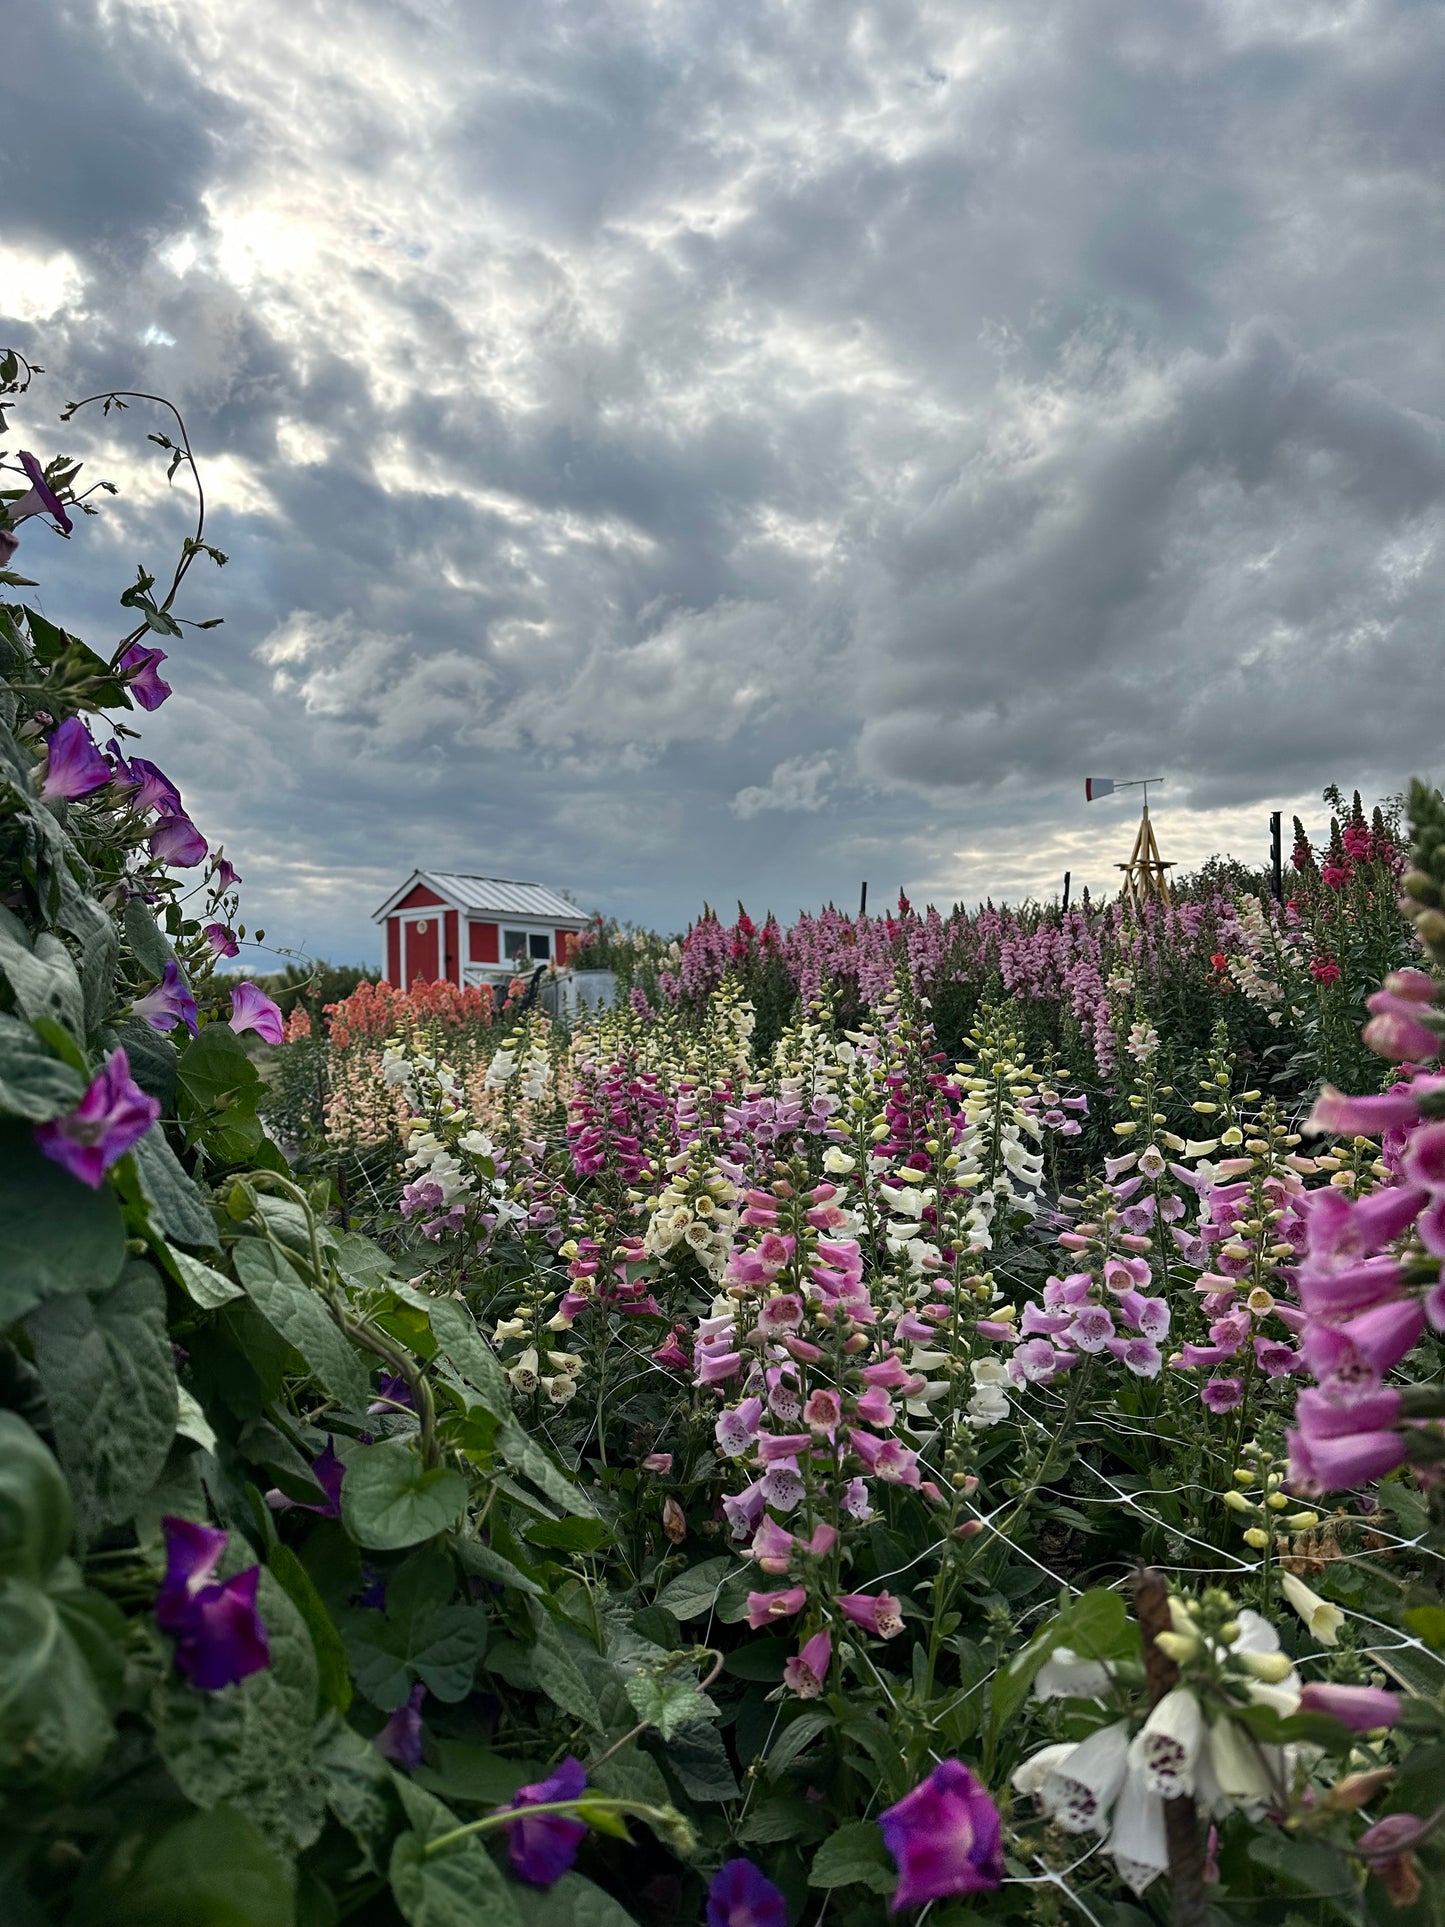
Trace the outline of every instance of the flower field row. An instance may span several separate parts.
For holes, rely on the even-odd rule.
[[[1445,1863],[1444,1084],[1445,804],[1417,785],[1408,832],[1349,808],[1324,852],[1298,847],[1286,904],[1225,879],[1137,920],[1114,906],[729,925],[708,914],[675,946],[634,939],[618,1006],[573,1029],[478,993],[365,985],[331,1010],[281,1012],[258,987],[217,974],[242,931],[235,873],[131,743],[135,713],[165,701],[161,650],[203,523],[164,593],[144,570],[123,604],[140,625],[102,657],[19,601],[2,611],[0,959],[0,1774],[3,1918],[27,1923],[550,1927],[864,1927],[893,1911],[932,1921],[1437,1922]],[[4,533],[73,522],[75,469],[25,457]]]

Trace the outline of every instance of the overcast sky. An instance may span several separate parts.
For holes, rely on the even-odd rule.
[[[226,622],[171,649],[176,696],[146,724],[146,744],[244,874],[246,913],[284,943],[342,960],[379,955],[369,912],[415,866],[542,879],[627,919],[678,928],[708,900],[781,912],[897,890],[939,902],[1109,882],[1134,833],[1130,799],[1084,805],[1085,774],[1166,776],[1154,813],[1164,853],[1190,864],[1218,847],[1262,861],[1270,807],[1310,813],[1326,781],[1380,795],[1439,765],[1445,456],[1445,13],[1436,0],[577,0],[49,0],[5,10],[0,297],[4,334],[46,364],[20,445],[81,453],[123,492],[66,547],[31,528],[20,556],[54,618],[109,646],[136,561],[161,562],[185,520],[144,440],[148,416],[54,426],[62,401],[110,385],[160,389],[185,409],[227,569],[194,572],[186,613]]]

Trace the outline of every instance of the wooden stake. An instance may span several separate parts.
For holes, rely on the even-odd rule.
[[[1164,1817],[1173,1899],[1173,1927],[1208,1927],[1209,1909],[1205,1878],[1205,1847],[1195,1803],[1191,1795],[1164,1800]],[[1155,1642],[1156,1635],[1173,1629],[1168,1606],[1169,1590],[1166,1575],[1156,1567],[1136,1570],[1133,1580],[1135,1614],[1141,1629],[1150,1703],[1153,1707],[1179,1682],[1179,1668]]]

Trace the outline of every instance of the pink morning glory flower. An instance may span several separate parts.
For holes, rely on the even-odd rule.
[[[200,1690],[213,1691],[239,1682],[270,1663],[267,1633],[255,1610],[260,1566],[253,1566],[225,1582],[215,1582],[212,1576],[228,1542],[228,1533],[188,1520],[166,1516],[162,1521],[168,1566],[153,1609],[158,1627],[174,1636],[176,1664]]]
[[[158,1032],[166,1032],[183,1022],[193,1036],[197,1034],[198,1024],[195,998],[186,984],[175,961],[170,959],[165,965],[161,981],[131,1005],[131,1014],[140,1017]]]
[[[153,711],[161,706],[171,693],[171,686],[161,679],[157,665],[167,659],[164,651],[147,648],[137,641],[127,649],[116,664],[116,670],[131,694],[144,710]]]
[[[215,855],[215,863],[212,875],[212,880],[217,888],[223,891],[230,890],[241,882],[241,878],[230,862],[218,851]]]
[[[77,716],[63,722],[47,739],[48,761],[47,772],[39,792],[43,801],[74,800],[91,794],[114,781],[114,772],[93,741],[84,722]]]
[[[97,1190],[110,1167],[142,1138],[160,1115],[161,1105],[132,1081],[125,1049],[117,1048],[72,1112],[35,1127],[34,1139],[41,1152],[93,1189]]]
[[[107,749],[116,773],[116,781],[126,792],[131,807],[145,814],[159,809],[181,814],[181,801],[178,789],[155,764],[139,756],[126,761],[118,740],[112,739]]]
[[[788,1927],[787,1905],[781,1891],[748,1859],[740,1857],[725,1862],[714,1877],[707,1896],[706,1927]]]
[[[224,924],[217,922],[204,926],[203,933],[214,955],[219,958],[235,958],[239,953],[239,947],[233,931]]]
[[[190,868],[201,862],[207,854],[206,840],[182,810],[167,810],[160,818],[148,839],[148,848],[152,856],[161,862],[174,867]]]
[[[889,1909],[894,1911],[948,1897],[991,1891],[1000,1886],[1004,1876],[1000,1815],[987,1791],[968,1768],[957,1760],[944,1760],[918,1787],[878,1817],[886,1844],[898,1866],[900,1878]]]
[[[572,1867],[587,1829],[583,1822],[566,1815],[548,1813],[518,1820],[508,1826],[508,1855],[513,1869],[520,1878],[539,1887],[550,1887]],[[511,1809],[524,1813],[528,1807],[580,1799],[586,1792],[585,1767],[570,1754],[547,1779],[520,1788],[510,1803]]]
[[[8,506],[6,512],[12,525],[39,514],[49,514],[63,534],[70,535],[73,525],[61,500],[46,480],[42,466],[34,455],[25,451],[19,451],[19,459],[32,485],[29,491]]]
[[[253,1029],[267,1044],[280,1045],[284,1039],[284,1022],[279,1007],[253,983],[244,980],[232,990],[232,1014],[228,1024],[237,1034]]]

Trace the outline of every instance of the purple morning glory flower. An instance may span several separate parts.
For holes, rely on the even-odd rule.
[[[326,1448],[310,1465],[311,1474],[326,1495],[322,1504],[313,1504],[294,1500],[276,1489],[266,1492],[266,1502],[273,1511],[295,1509],[307,1511],[326,1518],[339,1518],[341,1514],[341,1490],[347,1469],[335,1451],[334,1440],[328,1435]]]
[[[418,1682],[411,1690],[406,1702],[392,1713],[374,1740],[374,1744],[383,1757],[411,1771],[423,1765],[423,1731],[420,1708],[427,1695],[427,1688]]]
[[[70,535],[73,525],[62,502],[46,480],[42,466],[34,455],[20,450],[19,459],[32,485],[28,492],[10,505],[7,511],[13,525],[34,515],[45,513],[50,515],[64,534]]]
[[[988,1792],[964,1764],[946,1759],[914,1790],[878,1817],[888,1849],[899,1866],[900,1877],[890,1911],[955,1895],[995,1890],[1004,1876],[1000,1816]]]
[[[145,812],[162,809],[168,812],[182,813],[179,791],[156,765],[138,756],[127,762],[117,741],[113,739],[107,749],[114,764],[119,784],[129,792],[128,799],[133,808]]]
[[[234,934],[224,923],[216,922],[204,927],[203,934],[216,957],[235,958],[239,953],[239,947]]]
[[[88,795],[113,782],[114,772],[93,741],[84,722],[77,716],[64,721],[47,739],[48,759],[47,772],[39,793],[43,800],[74,800]]]
[[[562,1814],[546,1814],[513,1822],[508,1828],[508,1854],[513,1869],[521,1878],[536,1886],[549,1887],[572,1867],[587,1829],[583,1822]],[[546,1780],[520,1788],[509,1804],[514,1811],[536,1805],[581,1799],[586,1790],[585,1768],[570,1754]]]
[[[41,1152],[93,1189],[98,1189],[107,1170],[145,1135],[160,1114],[161,1106],[132,1081],[125,1049],[117,1048],[72,1112],[35,1127],[34,1139]]]
[[[153,989],[132,1003],[131,1014],[141,1017],[157,1031],[166,1032],[182,1021],[193,1036],[197,1034],[198,1027],[196,1002],[175,961],[171,960],[165,964],[162,979]]]
[[[162,815],[148,838],[148,847],[152,856],[170,866],[184,868],[194,867],[208,854],[206,840],[183,811],[176,809]]]
[[[222,1583],[212,1577],[229,1540],[226,1532],[189,1520],[168,1516],[162,1519],[167,1555],[167,1569],[153,1608],[158,1627],[174,1636],[176,1664],[200,1690],[212,1691],[237,1683],[271,1663],[267,1635],[255,1609],[260,1570],[256,1565]]]
[[[367,1407],[368,1415],[397,1411],[399,1407],[414,1411],[414,1404],[410,1388],[406,1380],[399,1375],[383,1374],[379,1380],[377,1400]]]
[[[788,1927],[787,1905],[781,1891],[749,1859],[738,1857],[725,1862],[714,1877],[708,1892],[706,1918],[707,1927]]]
[[[18,549],[18,539],[9,527],[0,524],[0,567],[6,567]]]
[[[216,859],[212,880],[220,890],[228,890],[240,883],[242,879],[227,859],[218,853]]]
[[[284,1021],[278,1005],[253,983],[244,980],[232,990],[232,1015],[229,1020],[230,1026],[237,1034],[252,1029],[267,1043],[278,1045],[284,1041]]]
[[[164,651],[146,648],[137,641],[127,649],[116,665],[117,672],[125,682],[131,694],[147,712],[156,710],[171,695],[171,686],[161,679],[157,665],[167,659]]]

